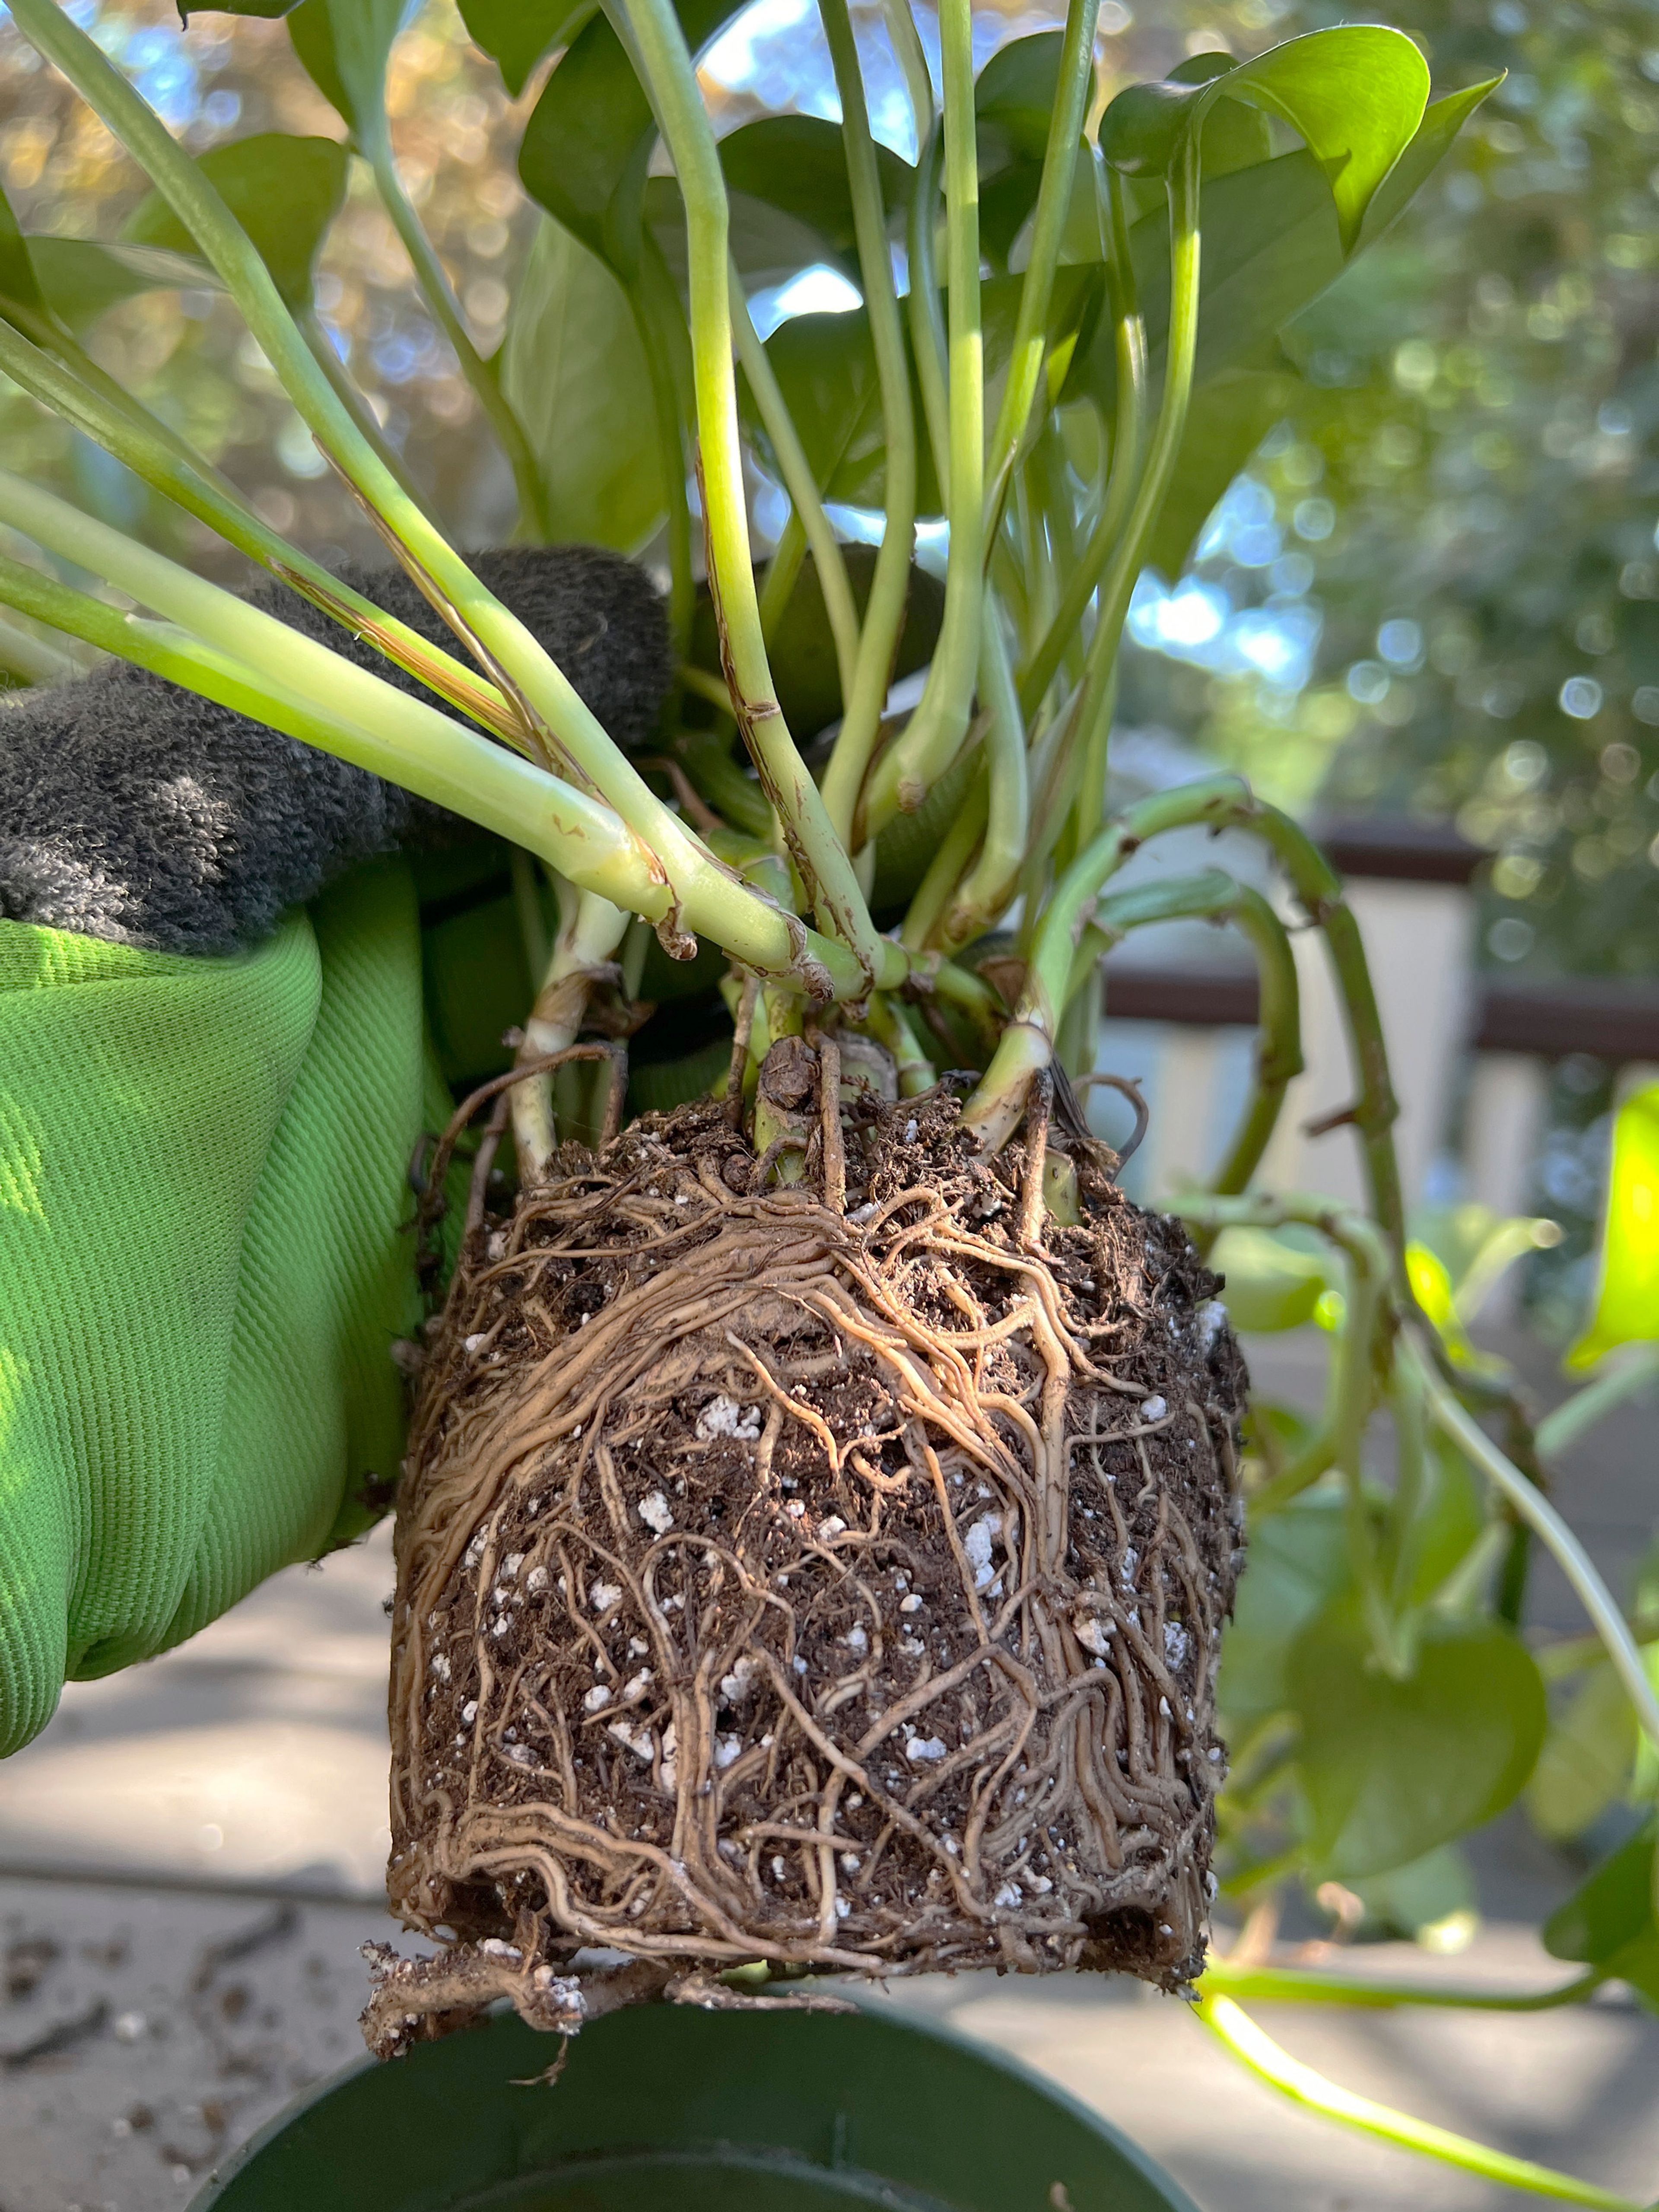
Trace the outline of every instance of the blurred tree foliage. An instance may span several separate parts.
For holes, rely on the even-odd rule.
[[[103,365],[214,459],[279,528],[298,537],[325,559],[385,557],[378,538],[329,471],[228,300],[208,292],[147,291],[100,317],[86,341]],[[498,543],[513,526],[514,488],[470,390],[413,288],[407,260],[361,161],[352,162],[346,204],[322,255],[317,301],[323,322],[417,480],[464,544]],[[534,224],[512,165],[525,103],[509,103],[495,67],[472,46],[459,13],[447,2],[428,8],[395,49],[389,94],[402,171],[486,353],[500,343],[514,282]],[[197,154],[269,130],[340,139],[343,125],[297,64],[285,24],[197,12],[185,32],[171,0],[95,7],[81,0],[74,12]],[[26,234],[113,240],[147,191],[146,181],[100,125],[0,16],[0,180]],[[207,532],[177,514],[100,452],[0,380],[0,437],[8,465],[52,483],[129,530],[218,575],[236,579],[243,564]]]
[[[1301,801],[1450,820],[1494,855],[1486,872],[1486,957],[1523,969],[1659,975],[1659,12],[1628,0],[1413,0],[1389,15],[1421,41],[1442,89],[1510,71],[1445,167],[1389,240],[1294,326],[1287,346],[1299,375],[1287,413],[1230,502],[1246,519],[1199,567],[1237,603],[1317,605],[1324,621],[1310,682],[1293,692],[1261,678],[1175,678],[1181,708],[1198,712],[1208,745]],[[1316,3],[1279,17],[1273,36],[1337,19]],[[1236,558],[1252,518],[1268,526],[1252,570]]]

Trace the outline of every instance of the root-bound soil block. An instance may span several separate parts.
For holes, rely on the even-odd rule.
[[[1220,1751],[1212,1736],[1214,1663],[1240,1557],[1235,1440],[1246,1376],[1209,1275],[1177,1221],[1139,1211],[1109,1181],[1110,1154],[1073,1143],[1079,1222],[1036,1219],[1021,1144],[984,1161],[943,1094],[848,1109],[831,1177],[777,1188],[717,1104],[644,1117],[596,1155],[565,1147],[552,1178],[470,1233],[424,1371],[399,1509],[393,1674],[393,1910],[451,1947],[435,1963],[386,1964],[365,2028],[382,2051],[443,2029],[502,1993],[532,2022],[568,2031],[594,2006],[569,1963],[580,1948],[630,1954],[613,1995],[719,1995],[710,1976],[745,1961],[886,1977],[933,1969],[1120,1967],[1175,1988],[1200,1970]]]

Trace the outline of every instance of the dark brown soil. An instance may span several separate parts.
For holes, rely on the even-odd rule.
[[[845,1212],[810,1186],[754,1189],[755,1155],[714,1104],[643,1119],[597,1158],[567,1147],[553,1179],[469,1240],[424,1376],[400,1507],[393,1676],[393,1906],[410,1926],[459,1940],[437,1968],[392,1967],[365,2024],[377,2049],[441,2029],[502,1991],[545,2027],[578,2025],[585,2006],[568,1963],[579,1947],[607,1946],[692,1983],[744,1961],[882,1976],[957,1967],[1120,1967],[1175,1988],[1200,1970],[1220,1749],[1212,1737],[1214,1661],[1239,1562],[1235,1434],[1247,1378],[1208,1275],[1176,1221],[1141,1212],[1116,1191],[1094,1148],[1073,1146],[1083,1222],[1043,1221],[1041,1249],[1020,1243],[1022,1146],[980,1160],[948,1096],[847,1112]]]

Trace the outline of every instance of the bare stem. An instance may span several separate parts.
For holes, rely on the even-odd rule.
[[[843,554],[825,511],[816,479],[769,359],[751,321],[735,264],[729,274],[737,356],[771,443],[793,507],[793,516],[811,550],[832,636],[843,703],[854,696],[860,647],[860,622]],[[767,633],[767,593],[759,603],[763,636]]]
[[[1597,2208],[1597,2212],[1641,2212],[1632,2200],[1504,2153],[1345,2090],[1284,2052],[1228,1996],[1200,1994],[1195,2008],[1199,2018],[1251,2072],[1296,2103],[1366,2134],[1505,2185],[1562,2201]]]
[[[495,366],[478,353],[444,268],[404,186],[383,111],[359,119],[353,135],[372,172],[378,191],[408,256],[421,293],[455,353],[461,371],[477,398],[512,470],[523,521],[538,542],[547,542],[554,530],[541,472],[522,427],[501,389]]]
[[[853,682],[843,685],[843,720],[823,784],[825,805],[838,836],[850,848],[855,811],[878,730],[905,617],[915,535],[918,444],[904,333],[894,282],[879,174],[857,50],[846,0],[820,0],[820,15],[829,43],[842,110],[842,135],[862,283],[880,392],[884,447],[884,521]]]
[[[900,811],[914,811],[955,760],[967,735],[978,665],[983,591],[984,398],[976,143],[969,0],[941,0],[939,19],[942,56],[949,327],[949,548],[944,621],[923,696],[902,736],[878,763],[866,793],[864,836],[872,836]],[[920,272],[912,270],[913,295]]]
[[[692,349],[710,585],[720,632],[723,664],[741,732],[778,814],[794,861],[823,927],[847,945],[870,980],[897,981],[903,967],[873,928],[848,853],[838,839],[777,703],[762,628],[750,554],[738,416],[729,283],[729,207],[713,131],[672,0],[623,0],[641,74],[676,170],[686,211]]]
[[[1030,258],[1024,274],[1002,400],[990,440],[985,541],[993,541],[1036,398],[1046,345],[1046,322],[1070,203],[1082,130],[1094,82],[1093,52],[1099,0],[1069,0],[1056,89],[1033,224]]]
[[[1139,477],[1147,397],[1147,342],[1130,256],[1122,179],[1102,163],[1097,170],[1116,373],[1116,409],[1106,489],[1098,519],[1040,644],[1020,674],[1020,699],[1027,718],[1034,714],[1050,688],[1069,645],[1079,635],[1088,605],[1121,539]]]

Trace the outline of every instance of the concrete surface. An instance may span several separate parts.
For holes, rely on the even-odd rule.
[[[301,2089],[356,2057],[364,1939],[398,1937],[377,1901],[386,1844],[385,1598],[392,1580],[385,1530],[356,1550],[277,1578],[179,1652],[102,1682],[70,1687],[52,1726],[0,1772],[0,2212],[170,2212],[184,2204],[208,2166]],[[928,2010],[1023,2058],[1115,2120],[1168,2163],[1208,2212],[1492,2212],[1515,2195],[1345,2132],[1292,2107],[1244,2075],[1182,2006],[1125,1984],[1080,1979],[1040,1984],[967,1977],[896,1990],[889,2001]],[[1254,2008],[1267,2031],[1344,2086],[1649,2203],[1659,2191],[1659,2021],[1610,1991],[1588,2008],[1528,2016]],[[1574,1870],[1510,1820],[1477,1852],[1486,1924],[1462,1958],[1435,1961],[1403,1946],[1367,1947],[1366,1966],[1530,1989],[1558,1978],[1527,1925],[1571,1884]],[[1659,1513],[1651,1410],[1628,1408],[1564,1468],[1559,1500],[1620,1589]],[[1256,1347],[1259,1388],[1305,1397],[1316,1373],[1293,1342]],[[1577,1632],[1580,1623],[1565,1586],[1541,1572],[1533,1611],[1546,1632]]]

